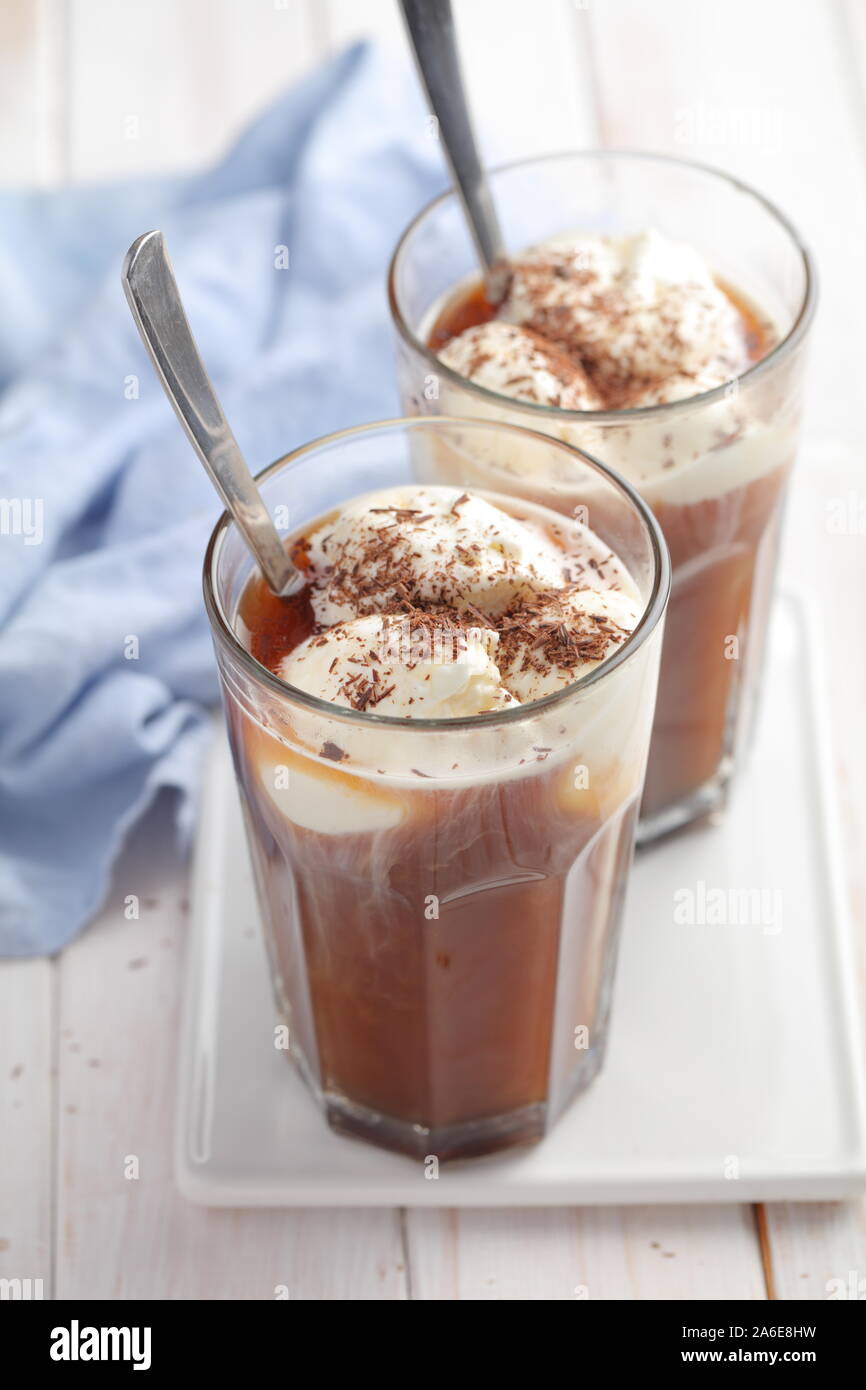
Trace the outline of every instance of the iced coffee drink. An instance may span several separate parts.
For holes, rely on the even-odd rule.
[[[392,266],[391,299],[400,334],[400,374],[407,409],[523,422],[584,447],[631,481],[653,507],[671,551],[673,579],[642,819],[646,839],[682,824],[721,804],[752,710],[761,662],[784,497],[797,441],[801,347],[813,298],[808,260],[790,229],[759,199],[712,173],[669,161],[620,156],[577,156],[503,170],[492,179],[498,207],[515,226],[515,238],[543,224],[547,234],[529,246],[513,241],[510,282],[500,303],[490,303],[477,276],[442,287],[443,244],[455,229],[446,198],[430,208],[405,235]],[[450,459],[443,451],[434,477],[461,476],[571,514],[575,505],[566,471],[543,477],[515,454],[504,469],[497,460]],[[658,228],[666,223],[694,230],[694,241]],[[426,257],[437,264],[422,290]],[[550,228],[553,217],[576,219]],[[560,185],[573,178],[573,195]]]
[[[334,487],[343,500],[295,524],[286,539],[308,585],[293,599],[276,598],[247,564],[232,526],[218,527],[208,559],[206,588],[222,675],[227,716],[278,1000],[294,1056],[334,1127],[385,1146],[444,1160],[538,1139],[562,1108],[597,1072],[604,1050],[618,924],[648,746],[666,581],[666,558],[650,515],[623,487],[590,462],[581,460],[589,503],[580,521],[538,504],[453,485],[420,484],[412,475],[433,450],[471,439],[484,450],[537,449],[540,458],[565,447],[504,427],[417,420],[322,440],[264,476],[262,489],[273,506],[303,507],[306,491]],[[374,488],[352,496],[358,479]]]

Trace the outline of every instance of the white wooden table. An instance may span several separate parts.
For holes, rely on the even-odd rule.
[[[582,1285],[590,1298],[822,1298],[830,1280],[866,1280],[866,1204],[481,1211],[206,1211],[188,1206],[173,1189],[171,1147],[179,992],[188,912],[186,871],[172,850],[165,805],[133,836],[100,919],[58,959],[0,964],[0,1277],[43,1278],[46,1297],[270,1298],[281,1284],[297,1299],[571,1299]],[[746,177],[787,208],[812,243],[823,272],[823,301],[815,337],[805,444],[792,501],[784,565],[813,582],[823,609],[833,711],[834,772],[842,801],[851,904],[861,929],[866,919],[866,639],[866,478],[863,467],[866,175],[866,3],[850,0],[456,0],[475,109],[513,156],[582,145],[641,146],[708,160]],[[5,0],[0,13],[0,175],[4,183],[54,183],[189,166],[218,155],[239,125],[316,59],[364,31],[403,44],[390,0],[67,0]],[[842,502],[863,519],[840,536],[827,525],[830,509]],[[122,901],[131,892],[142,901],[140,921],[126,921]]]

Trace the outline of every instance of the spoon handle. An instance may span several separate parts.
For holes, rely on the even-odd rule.
[[[479,157],[467,103],[459,59],[455,27],[450,0],[399,0],[421,79],[437,121],[447,161],[487,278],[489,296],[497,303],[507,286],[507,263],[501,231],[486,177]]]
[[[287,595],[301,588],[305,580],[289,558],[220,405],[192,335],[161,232],[152,230],[135,240],[124,260],[122,281],[131,312],[166,393],[186,433],[227,508],[237,524],[274,594]]]

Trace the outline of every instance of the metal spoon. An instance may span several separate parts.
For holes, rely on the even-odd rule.
[[[152,230],[137,239],[126,254],[121,279],[134,320],[166,393],[188,437],[274,594],[287,596],[300,590],[305,584],[304,576],[291,562],[220,405],[193,338],[161,232]]]
[[[483,268],[487,297],[493,305],[500,303],[508,287],[510,271],[499,224],[489,187],[480,159],[468,109],[460,65],[454,22],[450,0],[399,0],[420,76],[438,125],[445,153]]]

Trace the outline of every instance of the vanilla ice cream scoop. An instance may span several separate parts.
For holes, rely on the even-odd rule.
[[[528,402],[571,410],[590,410],[602,408],[603,403],[582,368],[554,345],[546,342],[535,333],[518,325],[495,319],[468,329],[452,340],[439,354],[441,361],[462,376],[491,391]]]
[[[455,488],[411,485],[368,494],[346,504],[336,517],[311,534],[306,544],[312,606],[319,625],[326,627],[369,613],[406,605],[446,605],[461,613],[476,608],[488,616],[500,613],[521,594],[561,586],[564,581],[561,553],[540,527],[514,517],[476,495],[471,496]]]
[[[614,589],[585,588],[574,586],[515,607],[500,623],[498,659],[504,685],[520,703],[537,700],[578,680],[613,654],[626,640],[640,620],[642,605],[636,594]]]
[[[423,718],[456,718],[505,708],[518,703],[502,685],[496,663],[497,633],[489,628],[462,627],[442,615],[368,615],[340,623],[306,640],[283,659],[278,673],[289,683],[342,707],[384,715]]]
[[[695,249],[649,230],[630,237],[563,237],[533,249],[514,261],[510,291],[499,313],[505,320],[530,328],[585,369],[608,409],[683,398],[688,380],[694,381],[691,394],[722,384],[743,370],[749,362],[741,316],[714,279],[706,262]]]

